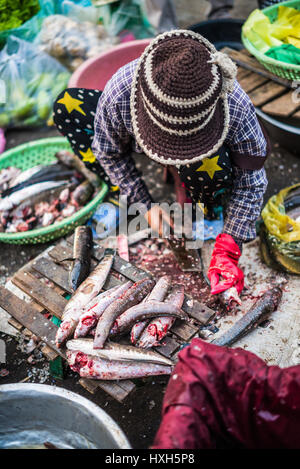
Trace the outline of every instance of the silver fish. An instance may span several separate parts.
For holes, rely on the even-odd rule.
[[[33,196],[41,193],[44,191],[65,185],[68,181],[47,181],[27,187],[11,194],[11,195],[0,200],[0,211],[5,211],[10,210],[17,206],[23,202],[27,199],[29,199]]]
[[[101,316],[98,322],[94,342],[94,348],[103,348],[105,342],[116,319],[125,311],[132,306],[141,302],[149,293],[153,288],[155,282],[151,279],[143,279],[133,284],[119,299],[118,297],[104,312]]]
[[[139,348],[127,345],[123,345],[112,342],[106,342],[103,349],[99,349],[97,350],[93,348],[93,339],[88,339],[77,339],[69,340],[66,344],[67,349],[71,351],[79,351],[85,354],[102,358],[108,360],[113,360],[129,362],[135,361],[144,362],[155,363],[170,366],[174,364],[171,360],[155,352],[143,350]]]
[[[142,348],[149,348],[158,345],[159,343],[167,333],[172,326],[176,319],[174,316],[161,316],[151,321],[147,327],[142,333],[138,342],[138,346]],[[169,303],[175,307],[181,308],[184,301],[184,287],[181,285],[177,285],[173,287],[173,288],[167,298],[166,297],[165,303]]]
[[[109,249],[105,250],[103,259],[84,282],[78,288],[67,304],[62,316],[62,321],[56,335],[56,344],[59,348],[63,342],[73,333],[77,325],[83,309],[89,302],[99,294],[107,278],[113,263],[115,252]]]
[[[87,335],[90,330],[96,325],[98,320],[105,310],[111,303],[125,292],[133,283],[129,281],[119,286],[115,287],[99,295],[95,298],[92,301],[81,315],[78,324],[74,333],[74,337],[77,338]]]
[[[154,300],[159,301],[163,301],[165,297],[170,286],[170,278],[166,276],[162,276],[157,282],[153,289],[149,295],[144,301],[148,301]],[[140,321],[133,325],[130,336],[132,344],[136,344],[140,336],[149,322],[149,319],[144,321]]]
[[[122,314],[117,318],[113,328],[111,331],[111,336],[114,336],[118,334],[123,334],[127,332],[132,326],[136,322],[144,319],[157,317],[164,316],[170,316],[184,320],[187,320],[188,318],[187,314],[181,309],[169,303],[163,302],[151,301],[147,301],[147,302],[139,304],[128,309]]]
[[[107,380],[116,380],[136,378],[158,375],[170,375],[172,372],[172,367],[163,365],[146,362],[136,362],[112,361],[106,360],[93,356],[84,354],[81,352],[77,352],[67,351],[67,360],[72,370],[79,373],[81,377],[85,378]]]

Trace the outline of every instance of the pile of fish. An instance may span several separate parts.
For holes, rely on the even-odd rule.
[[[81,162],[77,156],[65,151],[60,151],[55,154],[58,161],[45,165],[38,165],[22,172],[19,168],[11,166],[0,171],[0,232],[11,233],[23,232],[37,228],[48,226],[74,214],[88,202],[94,193],[95,189],[94,179],[95,175],[90,176],[87,172],[82,170]]]
[[[62,316],[62,321],[56,335],[56,344],[59,348],[66,342],[68,362],[72,370],[78,372],[81,377],[106,380],[126,379],[171,373],[173,362],[169,359],[152,350],[146,350],[160,342],[177,318],[188,320],[187,314],[181,309],[184,299],[184,288],[180,285],[172,286],[170,280],[167,276],[159,278],[157,282],[149,278],[142,279],[134,283],[130,281],[105,291],[101,292],[109,274],[114,260],[115,251],[106,248],[102,260],[92,272],[79,286],[67,304]],[[113,341],[129,333],[133,345],[122,345]]]

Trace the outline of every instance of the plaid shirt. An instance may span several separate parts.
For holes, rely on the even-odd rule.
[[[93,152],[113,184],[119,186],[121,194],[127,196],[129,204],[137,202],[145,203],[149,208],[152,200],[145,184],[136,168],[130,152],[144,153],[135,140],[132,126],[130,110],[130,96],[134,70],[137,65],[138,59],[131,62],[118,70],[106,85],[98,103],[94,124],[94,138],[92,146]],[[240,244],[256,237],[255,223],[259,216],[267,181],[264,168],[257,170],[245,170],[233,165],[234,183],[223,231],[232,236]],[[248,156],[265,157],[267,150],[267,144],[256,116],[254,107],[249,98],[236,81],[234,92],[228,95],[230,118],[229,130],[225,142],[233,153]]]

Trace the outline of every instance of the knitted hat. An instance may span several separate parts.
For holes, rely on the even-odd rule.
[[[221,146],[227,135],[229,122],[229,112],[227,98],[227,93],[233,90],[236,73],[236,65],[224,54],[218,52],[212,44],[199,34],[188,30],[175,30],[158,35],[144,51],[138,63],[133,80],[131,95],[131,113],[134,135],[142,150],[151,158],[160,163],[168,165],[183,165],[201,160],[215,153]]]

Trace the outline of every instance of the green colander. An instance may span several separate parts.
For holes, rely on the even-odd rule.
[[[268,70],[274,74],[282,78],[293,81],[300,81],[300,65],[295,65],[279,61],[268,56],[257,50],[251,42],[242,34],[242,41],[247,50]],[[261,11],[268,17],[272,23],[277,19],[278,9],[279,6],[284,6],[294,8],[300,10],[300,0],[291,0],[279,3],[266,8]]]
[[[49,242],[66,235],[72,232],[76,227],[85,223],[92,215],[98,206],[103,200],[108,191],[108,187],[103,181],[100,189],[96,196],[84,207],[71,216],[66,218],[60,222],[41,228],[19,233],[0,233],[0,242],[14,244],[33,244]],[[55,153],[61,149],[72,150],[67,140],[62,137],[55,137],[37,140],[29,143],[23,144],[5,152],[0,157],[0,170],[9,166],[15,166],[23,170],[30,168],[39,164],[45,164],[49,163],[55,159]]]

